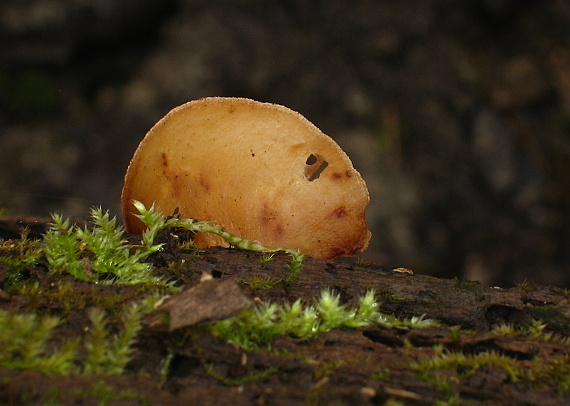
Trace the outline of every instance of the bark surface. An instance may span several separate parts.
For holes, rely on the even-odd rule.
[[[34,371],[0,368],[0,404],[44,404],[51,400],[64,404],[100,404],[103,398],[109,404],[177,405],[186,404],[217,405],[231,398],[234,405],[295,405],[340,404],[383,405],[391,399],[409,405],[456,404],[515,405],[557,405],[570,403],[569,331],[570,303],[568,292],[558,288],[520,284],[518,288],[504,289],[456,279],[442,279],[356,262],[306,259],[303,269],[295,280],[286,283],[290,255],[276,253],[271,261],[264,260],[263,254],[233,249],[214,248],[202,251],[198,255],[178,250],[173,242],[167,242],[165,250],[152,258],[158,273],[173,273],[186,289],[170,298],[165,307],[195,305],[197,315],[185,324],[183,314],[177,313],[177,324],[172,329],[158,311],[145,318],[133,358],[126,373],[118,376],[47,376]],[[290,303],[299,298],[308,304],[314,303],[324,288],[339,293],[344,306],[357,306],[359,297],[371,288],[377,292],[381,312],[403,319],[422,315],[439,323],[434,327],[407,329],[374,325],[358,329],[340,328],[310,339],[284,336],[276,337],[269,346],[258,351],[246,351],[211,334],[208,322],[231,314],[232,301],[237,301],[235,312],[247,305],[248,301]],[[39,313],[64,314],[64,304],[40,299],[33,302],[23,295],[13,294],[0,297],[0,308],[15,312],[34,311]],[[70,283],[78,296],[95,288],[101,297],[119,295],[125,303],[137,298],[137,287],[90,284],[59,275],[58,283]],[[72,311],[58,331],[62,337],[80,336],[87,322],[86,309]],[[55,283],[44,268],[31,269],[46,291]],[[278,283],[267,289],[254,289],[248,283],[255,275]],[[209,300],[207,292],[191,293],[201,283],[211,286],[214,300]],[[9,267],[0,263],[0,281],[5,282]],[[3,228],[4,238],[8,238],[12,225]],[[512,330],[498,330],[497,325],[512,325]],[[229,291],[225,304],[223,288]],[[214,278],[200,283],[205,276]]]

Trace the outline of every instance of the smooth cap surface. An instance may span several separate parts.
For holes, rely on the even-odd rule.
[[[128,232],[141,234],[145,227],[134,215],[133,199],[140,200],[148,207],[152,204],[165,215],[170,215],[178,208],[181,217],[212,221],[224,226],[227,231],[241,237],[256,240],[265,246],[299,249],[305,254],[318,258],[359,255],[367,246],[370,238],[364,213],[369,201],[366,184],[347,156],[336,143],[301,115],[283,106],[240,98],[212,97],[191,101],[172,110],[149,131],[138,147],[127,170],[122,196],[123,217]],[[218,236],[198,233],[194,241],[200,246],[225,245]]]

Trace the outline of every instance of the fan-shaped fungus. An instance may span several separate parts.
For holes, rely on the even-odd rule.
[[[127,170],[122,196],[122,210],[127,232],[143,233],[145,225],[134,215],[133,200],[139,200],[149,207],[152,203],[163,214],[171,214],[178,208],[180,216],[221,224],[229,233],[257,241],[266,246],[299,249],[305,254],[318,258],[329,258],[358,255],[366,249],[371,235],[365,221],[365,209],[370,201],[366,184],[347,156],[336,143],[301,115],[283,106],[240,98],[212,97],[191,101],[172,110],[149,131],[138,147]],[[194,242],[201,247],[225,244],[218,236],[198,232]]]

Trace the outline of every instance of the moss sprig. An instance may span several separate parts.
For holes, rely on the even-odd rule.
[[[84,374],[90,375],[103,374],[119,374],[123,372],[125,367],[131,359],[131,355],[136,337],[141,328],[140,320],[143,313],[138,305],[131,305],[124,310],[121,317],[122,329],[115,335],[111,335],[107,326],[108,322],[108,318],[105,312],[99,308],[94,308],[90,310],[89,317],[91,324],[88,337],[85,344],[87,352],[84,370]]]
[[[303,263],[305,256],[300,250],[284,249],[284,251],[291,255],[291,260],[289,264],[289,274],[287,278],[286,277],[286,282],[291,282],[296,279],[303,268]]]
[[[239,237],[228,232],[220,225],[215,224],[203,221],[198,221],[188,218],[180,218],[176,216],[167,219],[154,208],[154,205],[147,209],[143,203],[135,200],[133,204],[140,213],[136,215],[148,228],[143,234],[143,246],[151,245],[159,231],[167,227],[180,228],[195,232],[211,233],[219,236],[230,245],[241,249],[262,252],[276,252],[280,249],[272,249],[264,246],[255,241]]]
[[[211,233],[220,237],[231,246],[241,249],[269,254],[281,251],[288,253],[291,257],[289,268],[289,275],[286,279],[287,283],[295,280],[301,271],[303,266],[304,256],[301,251],[287,248],[274,248],[265,246],[256,241],[240,237],[227,232],[222,226],[208,222],[202,221],[198,221],[188,218],[180,218],[176,216],[167,219],[154,208],[154,205],[148,208],[141,202],[134,200],[133,204],[139,213],[136,215],[148,228],[143,234],[143,246],[148,247],[153,247],[153,242],[159,231],[167,227],[180,228],[194,232]]]

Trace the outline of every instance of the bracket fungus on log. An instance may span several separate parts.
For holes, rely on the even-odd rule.
[[[125,226],[129,233],[143,233],[145,226],[134,214],[133,200],[139,200],[148,206],[153,205],[164,214],[172,214],[177,208],[181,217],[220,224],[229,232],[244,238],[255,240],[268,247],[298,249],[308,256],[324,259],[358,255],[366,249],[371,235],[365,221],[365,210],[369,202],[369,195],[365,182],[342,149],[331,139],[300,114],[283,106],[241,98],[210,97],[189,102],[173,109],[148,132],[138,147],[128,168],[122,193],[122,208]],[[220,237],[198,232],[194,242],[201,247],[227,245]]]

